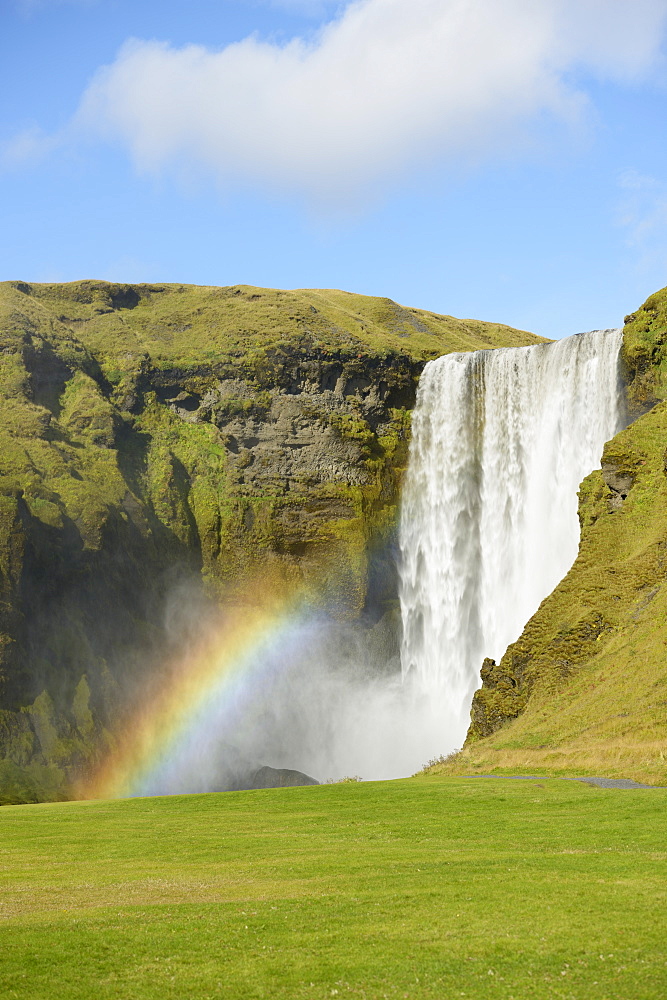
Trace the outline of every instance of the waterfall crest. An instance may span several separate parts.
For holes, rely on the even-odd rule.
[[[551,344],[448,355],[427,364],[420,379],[400,522],[400,594],[403,634],[401,657],[404,682],[430,703],[440,720],[441,740],[449,749],[462,744],[469,722],[469,711],[484,656],[497,660],[574,562],[579,547],[577,492],[581,480],[599,465],[604,443],[619,430],[623,419],[618,369],[622,330],[583,333]]]

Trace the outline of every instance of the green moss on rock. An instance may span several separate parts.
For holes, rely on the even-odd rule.
[[[650,408],[656,401],[667,397],[667,287],[650,296],[636,312],[627,316],[625,321],[622,356],[626,367],[626,377],[628,385],[628,401],[631,417],[636,416]]]

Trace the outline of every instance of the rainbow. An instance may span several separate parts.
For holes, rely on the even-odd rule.
[[[179,766],[188,760],[190,768],[203,734],[224,732],[225,722],[238,720],[255,692],[270,681],[272,674],[282,669],[294,654],[301,652],[317,624],[303,593],[293,592],[279,599],[262,599],[258,607],[235,607],[222,624],[207,630],[190,652],[176,663],[165,665],[160,691],[142,701],[113,739],[113,746],[91,777],[79,783],[77,794],[82,798],[106,799],[161,794],[178,785]]]

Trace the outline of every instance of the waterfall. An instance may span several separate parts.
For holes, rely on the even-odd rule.
[[[429,705],[438,720],[440,753],[462,745],[469,722],[469,711],[484,656],[498,660],[571,566],[578,552],[577,490],[582,479],[599,465],[604,443],[619,430],[623,419],[618,369],[622,330],[584,333],[553,343],[528,347],[446,355],[426,365],[419,385],[400,523],[400,595],[403,630],[401,659],[404,682]]]
[[[295,769],[323,780],[359,775],[368,780],[412,775],[430,759],[462,745],[484,656],[498,658],[574,562],[578,546],[577,490],[583,477],[599,464],[604,442],[616,432],[622,422],[618,373],[620,330],[584,334],[551,344],[448,355],[426,365],[420,381],[400,521],[400,595],[403,625],[402,673],[379,670],[353,628],[307,608],[278,620],[274,631],[259,631],[257,648],[243,646],[243,668],[209,690],[192,721],[137,787],[145,794],[227,789],[261,766]]]

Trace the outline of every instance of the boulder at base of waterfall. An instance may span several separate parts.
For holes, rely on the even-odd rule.
[[[320,784],[317,780],[297,770],[282,768],[275,769],[269,766],[262,766],[251,775],[248,787],[254,789],[298,786],[315,785]]]

